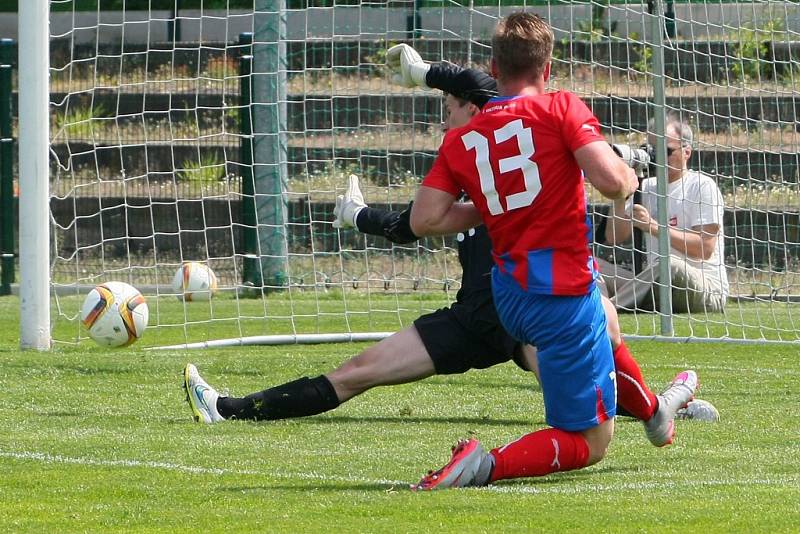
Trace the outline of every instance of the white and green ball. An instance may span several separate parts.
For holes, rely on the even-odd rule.
[[[211,299],[217,291],[218,285],[218,281],[216,276],[212,269],[203,263],[197,262],[185,262],[178,269],[173,277],[172,286],[174,292],[180,300],[191,301],[207,301]]]
[[[135,288],[127,283],[116,281],[112,281],[98,285],[89,292],[84,301],[81,312],[81,322],[91,338],[100,345],[106,347],[116,347],[127,346],[137,341],[141,337],[147,326],[149,318],[149,310],[144,296]]]

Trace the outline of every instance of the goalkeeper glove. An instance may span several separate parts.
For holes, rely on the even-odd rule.
[[[334,211],[335,219],[332,225],[336,228],[357,228],[356,221],[359,212],[367,206],[363,199],[363,195],[359,187],[359,177],[352,173],[349,177],[348,187],[344,196],[342,195],[337,196]]]
[[[393,83],[409,88],[419,87],[425,89],[430,89],[426,83],[425,77],[430,68],[430,64],[424,62],[418,52],[413,48],[406,44],[399,44],[392,47],[387,51],[386,58],[387,65],[392,71],[391,79]]]

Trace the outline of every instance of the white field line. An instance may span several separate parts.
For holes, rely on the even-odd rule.
[[[354,477],[329,476],[312,472],[294,473],[288,473],[276,471],[263,471],[236,469],[214,468],[192,466],[163,462],[132,460],[104,460],[90,458],[72,457],[35,452],[16,452],[0,451],[0,457],[22,460],[37,461],[49,464],[63,464],[86,465],[106,467],[116,467],[158,469],[196,474],[225,475],[242,475],[269,476],[290,479],[315,480],[334,482],[345,482],[381,485],[404,485],[408,483],[382,479],[370,480]]]
[[[591,493],[600,493],[620,491],[645,491],[649,492],[676,489],[698,489],[719,486],[776,486],[785,487],[789,485],[800,483],[800,477],[783,476],[783,477],[753,479],[741,478],[735,478],[700,480],[663,481],[653,482],[630,482],[614,484],[594,484],[575,486],[570,486],[566,484],[556,487],[539,488],[531,486],[501,485],[479,488],[479,491],[492,491],[500,493],[523,494],[554,494],[575,495]]]
[[[342,482],[358,484],[407,487],[410,482],[368,478],[332,476],[311,472],[297,473],[289,473],[274,471],[265,472],[252,470],[212,468],[151,461],[129,460],[103,460],[88,458],[77,458],[34,452],[14,452],[0,451],[0,457],[53,464],[59,463],[66,464],[133,468],[160,469],[206,475],[250,475],[272,477],[287,479],[314,480],[326,482]],[[692,480],[624,483],[616,484],[582,484],[578,486],[572,486],[567,482],[558,486],[548,485],[542,488],[531,486],[506,484],[481,488],[477,490],[511,494],[555,494],[574,495],[604,492],[627,491],[648,491],[685,488],[696,489],[718,486],[783,486],[800,484],[800,476],[781,476],[771,478],[732,478],[705,480]]]
[[[714,365],[702,365],[695,367],[689,365],[681,367],[681,365],[667,364],[640,363],[640,368],[653,369],[670,369],[674,370],[683,369],[695,369],[699,373],[706,371],[719,371],[742,374],[772,375],[777,376],[796,375],[800,375],[800,369],[784,368],[779,369],[774,368],[747,367],[743,368],[730,366]]]

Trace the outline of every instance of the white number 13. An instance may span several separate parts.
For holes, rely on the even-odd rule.
[[[535,149],[530,128],[523,128],[522,119],[517,119],[494,131],[495,142],[498,144],[516,137],[519,151],[518,155],[501,159],[498,161],[500,173],[505,173],[519,169],[523,173],[525,190],[507,196],[505,200],[508,211],[531,205],[541,189],[541,184],[538,165],[530,159],[534,155]],[[476,156],[475,160],[480,180],[481,190],[487,201],[488,209],[492,215],[498,215],[504,212],[495,183],[495,177],[490,163],[489,146],[489,140],[476,131],[471,131],[461,137],[467,151],[475,149]]]

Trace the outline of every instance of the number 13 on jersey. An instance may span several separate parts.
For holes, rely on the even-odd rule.
[[[498,165],[501,175],[515,170],[521,170],[524,178],[524,190],[508,195],[505,199],[507,212],[513,210],[531,205],[541,189],[541,184],[538,166],[531,158],[535,152],[531,129],[523,127],[522,119],[516,119],[494,131],[494,140],[497,145],[513,138],[517,139],[518,154],[513,156],[500,159]],[[492,215],[501,215],[504,211],[496,186],[496,179],[490,161],[489,139],[474,130],[460,136],[467,151],[475,150],[475,161],[480,181],[481,190],[487,202],[487,207]]]

